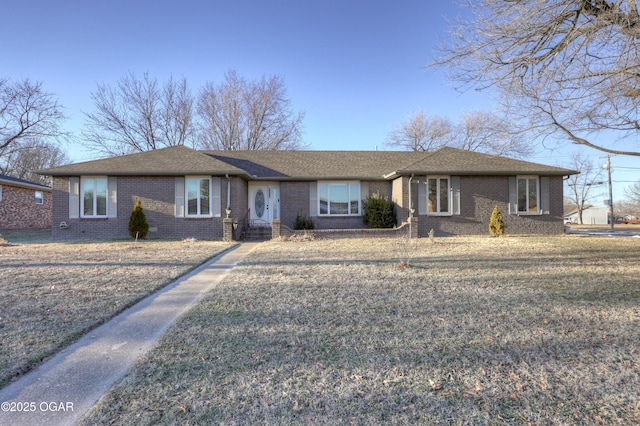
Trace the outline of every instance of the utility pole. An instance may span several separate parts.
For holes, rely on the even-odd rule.
[[[610,227],[611,231],[615,230],[614,229],[614,214],[612,194],[612,186],[611,163],[611,156],[610,153],[607,157],[607,161],[606,168],[608,172],[609,201],[607,202],[609,203]]]

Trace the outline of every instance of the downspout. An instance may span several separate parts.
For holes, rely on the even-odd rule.
[[[414,174],[412,173],[409,179],[409,188],[408,192],[409,196],[409,218],[412,218],[414,212],[412,194],[412,188],[411,190],[412,185],[413,177],[414,179]]]
[[[412,195],[412,191],[411,189],[414,176],[413,172],[409,179],[409,188],[408,192],[409,196],[409,238],[412,238],[413,234],[413,229],[412,231],[413,223],[413,216],[414,212]]]
[[[229,174],[225,174],[225,178],[226,177],[228,182],[227,193],[227,199],[226,210],[227,218],[229,218],[231,213],[230,202],[230,196],[231,182]]]

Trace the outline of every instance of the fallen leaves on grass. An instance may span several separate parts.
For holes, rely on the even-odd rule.
[[[420,239],[411,258],[411,268],[397,269],[396,240],[319,240],[301,243],[275,242],[264,244],[236,268],[174,327],[124,381],[117,385],[85,420],[87,424],[108,423],[116,417],[119,423],[257,424],[485,424],[490,423],[527,424],[624,423],[640,417],[639,328],[630,318],[638,318],[640,294],[640,246],[633,240],[525,237],[521,238],[442,238],[435,244]]]
[[[0,384],[26,371],[94,327],[221,251],[229,247],[227,243],[195,240],[175,241],[156,241],[134,243],[126,241],[107,242],[12,245],[0,247],[0,320],[3,336],[0,346]]]

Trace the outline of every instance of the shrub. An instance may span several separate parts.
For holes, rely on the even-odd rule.
[[[132,238],[146,238],[149,228],[141,203],[140,199],[138,199],[135,204],[133,210],[131,214],[129,223],[128,227],[129,233]]]
[[[377,193],[373,193],[370,197],[363,201],[362,205],[363,209],[363,222],[371,228],[393,228],[396,224],[396,220],[395,207],[394,203],[389,201],[387,197],[382,197]]]
[[[491,217],[489,226],[490,236],[499,236],[503,235],[504,231],[504,226],[503,217],[497,206],[493,210]]]
[[[311,218],[307,218],[304,214],[302,215],[299,213],[296,218],[294,225],[294,230],[311,230],[315,229],[315,225],[312,219]]]

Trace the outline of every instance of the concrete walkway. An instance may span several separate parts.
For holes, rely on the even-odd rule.
[[[71,425],[77,422],[116,381],[120,379],[137,360],[146,353],[177,319],[197,303],[210,288],[224,278],[232,268],[244,259],[252,251],[261,243],[243,243],[212,259],[158,292],[152,295],[86,335],[25,376],[0,391],[0,425]]]

